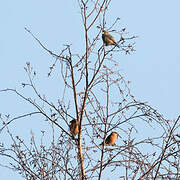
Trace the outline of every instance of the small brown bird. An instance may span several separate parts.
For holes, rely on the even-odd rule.
[[[107,46],[111,45],[115,45],[115,46],[119,47],[114,38],[111,34],[108,33],[110,32],[103,30],[102,38],[105,45]]]
[[[117,141],[118,133],[116,132],[112,132],[105,140],[105,145],[112,145],[110,146],[115,145],[116,139]]]
[[[79,132],[79,124],[78,120],[74,119],[70,121],[70,126],[69,124],[70,131],[73,137],[75,138],[75,137]]]

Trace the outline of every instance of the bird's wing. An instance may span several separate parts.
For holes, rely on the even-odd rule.
[[[109,34],[107,34],[107,38],[114,42],[115,44],[116,42],[113,36]]]
[[[106,138],[105,143],[108,144],[110,143],[111,136],[110,135]]]

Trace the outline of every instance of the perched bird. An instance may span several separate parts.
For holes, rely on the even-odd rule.
[[[112,145],[110,146],[115,145],[116,139],[117,141],[118,133],[116,132],[112,132],[105,140],[105,145]]]
[[[74,119],[70,121],[70,126],[69,124],[70,131],[73,137],[75,138],[75,137],[79,132],[79,124],[78,120]]]
[[[102,38],[105,45],[107,46],[111,45],[115,45],[115,46],[119,47],[114,38],[111,34],[108,33],[110,32],[103,30]]]

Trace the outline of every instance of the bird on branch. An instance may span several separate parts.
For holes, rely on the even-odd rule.
[[[119,46],[116,42],[114,38],[110,33],[109,35],[109,32],[105,30],[103,30],[102,38],[105,45],[105,46],[114,45],[118,47],[119,49]]]
[[[75,138],[75,137],[79,132],[79,124],[78,120],[74,119],[70,121],[70,123],[69,128],[71,133],[73,137],[74,140]]]
[[[112,132],[105,140],[105,145],[107,145],[111,146],[115,145],[116,139],[117,141],[118,133],[116,132]],[[101,146],[103,144],[102,142]]]

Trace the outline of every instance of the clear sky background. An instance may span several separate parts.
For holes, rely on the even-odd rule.
[[[180,85],[179,81],[180,71],[180,25],[179,21],[180,13],[180,0],[150,0],[152,1],[138,0],[135,1],[129,0],[124,1],[120,0],[112,0],[109,19],[113,20],[117,17],[121,18],[122,27],[126,27],[130,34],[137,35],[136,46],[136,52],[131,55],[121,55],[119,64],[123,74],[126,79],[132,82],[130,87],[137,100],[147,102],[160,112],[167,118],[174,119],[180,114]],[[45,0],[17,1],[7,0],[0,2],[0,21],[1,25],[0,30],[0,89],[8,88],[18,88],[21,92],[20,84],[26,81],[27,77],[23,68],[26,62],[30,61],[33,67],[38,71],[37,84],[53,101],[54,96],[59,96],[55,86],[52,82],[56,77],[47,79],[48,68],[52,63],[53,58],[45,52],[41,48],[24,29],[24,26],[28,28],[50,49],[58,53],[64,44],[68,44],[72,43],[77,52],[83,47],[82,36],[83,30],[78,5],[75,0],[57,0],[49,1]],[[24,103],[11,93],[0,93],[0,113],[7,114],[18,115],[30,111],[32,107]],[[13,133],[19,135],[25,135],[29,136],[31,128],[35,132],[43,128],[44,122],[39,122],[35,124],[33,120],[26,123],[27,124],[16,123],[16,127],[12,128]],[[0,179],[13,180],[11,179],[19,180],[23,179],[18,174],[0,166]],[[9,139],[4,135],[0,135],[0,143]],[[5,162],[0,160],[0,165]]]

